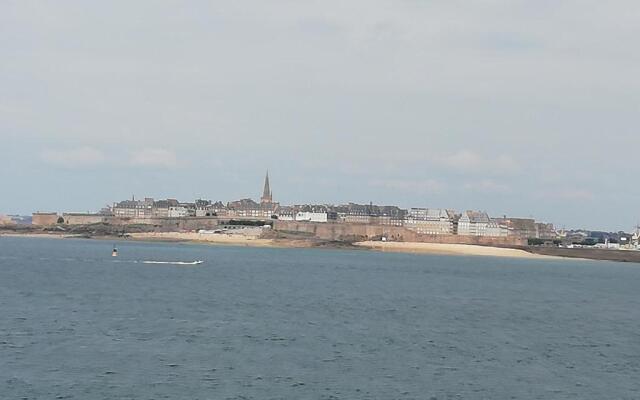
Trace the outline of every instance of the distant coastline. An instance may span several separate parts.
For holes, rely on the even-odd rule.
[[[546,259],[551,258],[558,258],[553,256],[535,254],[522,249],[474,245],[460,244],[425,243],[411,242],[389,242],[366,241],[353,244],[364,248],[378,251],[387,252],[413,253],[424,254],[458,255],[473,256],[507,257],[512,258]]]
[[[142,232],[126,234],[126,238],[113,235],[92,235],[26,231],[1,231],[0,237],[19,237],[63,239],[68,238],[106,240],[125,240],[159,242],[178,242],[251,247],[290,248],[322,248],[364,250],[384,252],[392,252],[418,254],[433,254],[463,256],[480,256],[535,259],[573,258],[640,263],[640,252],[636,251],[577,249],[571,249],[552,247],[499,247],[463,244],[422,243],[414,242],[386,242],[376,241],[346,242],[319,240],[312,238],[299,238],[263,237],[259,235],[217,234],[209,234],[193,232]]]
[[[533,254],[520,249],[516,249],[474,245],[401,242],[380,242],[366,241],[353,243],[317,240],[310,238],[299,239],[281,238],[264,238],[257,236],[251,236],[228,234],[204,234],[193,232],[145,232],[128,234],[126,240],[158,242],[179,242],[252,247],[287,248],[322,248],[382,251],[427,254],[488,256],[499,257],[528,258],[551,258],[553,257]],[[42,233],[2,233],[0,236],[29,237],[35,238],[40,237],[62,239],[66,238],[91,239],[123,239],[116,236],[97,236]]]

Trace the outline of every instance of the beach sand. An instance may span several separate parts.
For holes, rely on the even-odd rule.
[[[366,241],[354,243],[354,247],[361,249],[388,252],[452,255],[487,256],[538,259],[560,258],[561,257],[535,254],[519,249],[503,248],[484,246],[460,244],[421,243],[413,242],[393,242]],[[262,238],[257,235],[219,233],[215,234],[209,234],[193,232],[148,232],[146,233],[129,233],[129,237],[134,240],[149,241],[193,242],[202,243],[240,246],[257,247],[301,248],[318,246],[318,244],[312,241],[303,239],[276,239]],[[0,236],[55,238],[60,239],[66,236],[61,233],[1,233]],[[106,239],[101,237],[95,237],[99,239]],[[330,245],[322,247],[333,247]]]
[[[450,255],[465,255],[484,256],[539,259],[546,258],[550,258],[550,256],[546,256],[534,254],[518,249],[492,247],[484,246],[460,244],[422,243],[406,242],[382,242],[367,241],[355,243],[355,245],[374,250],[381,251],[411,253],[435,254]]]
[[[131,238],[139,240],[156,240],[179,241],[202,242],[216,244],[233,245],[259,247],[275,247],[274,239],[262,239],[256,236],[236,234],[205,234],[194,232],[150,232],[148,233],[133,233],[129,234]]]
[[[2,232],[4,233],[0,233],[0,237],[4,236],[5,237],[19,237],[40,238],[44,238],[63,239],[64,235],[63,234],[53,233],[6,233]]]

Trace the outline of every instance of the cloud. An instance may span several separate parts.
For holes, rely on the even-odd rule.
[[[494,157],[487,157],[467,149],[465,149],[446,156],[437,158],[436,162],[447,167],[466,173],[484,173],[489,172],[499,174],[510,174],[518,172],[520,168],[518,164],[514,158],[508,155],[498,155]]]
[[[418,193],[440,194],[446,191],[446,185],[440,181],[432,179],[420,180],[383,179],[385,180],[373,180],[369,182],[370,186],[383,188],[391,190],[395,190]]]
[[[479,181],[469,182],[465,183],[462,187],[468,191],[484,193],[493,194],[506,194],[511,193],[511,189],[508,185],[501,183],[495,181],[490,179],[484,179]]]
[[[442,205],[463,203],[466,194],[500,190],[481,180],[507,178],[513,194],[521,189],[532,195],[502,207],[582,225],[583,221],[623,228],[638,218],[637,208],[623,206],[638,202],[640,186],[629,185],[638,174],[623,163],[636,158],[640,142],[637,127],[640,92],[640,56],[628,48],[629,39],[640,36],[640,16],[636,0],[607,2],[494,0],[476,1],[292,1],[200,2],[178,9],[171,2],[85,2],[73,0],[65,2],[0,1],[0,32],[11,39],[3,42],[0,70],[0,145],[12,164],[21,162],[25,150],[40,142],[43,148],[66,149],[87,144],[103,150],[106,158],[49,151],[33,166],[22,164],[19,172],[0,167],[0,176],[6,188],[0,207],[38,207],[38,202],[21,195],[27,181],[35,187],[57,180],[58,166],[103,164],[114,168],[64,171],[69,176],[97,178],[86,187],[70,187],[62,203],[81,209],[87,190],[108,199],[114,191],[130,192],[139,188],[123,188],[121,176],[145,178],[154,167],[164,172],[179,163],[171,196],[191,195],[203,178],[193,171],[210,165],[212,149],[218,149],[215,160],[226,166],[225,172],[247,178],[236,180],[210,175],[210,187],[225,187],[221,197],[245,192],[248,178],[269,167],[275,173],[302,175],[307,183],[282,187],[277,192],[283,203],[293,199],[314,196],[346,199],[370,198],[371,189],[388,199],[439,188],[429,177],[446,184]],[[614,207],[620,212],[594,215],[591,207],[578,207],[570,199],[592,197],[593,207]],[[505,196],[488,194],[469,201],[468,208],[490,208]],[[139,149],[162,147],[172,151],[177,136],[180,143],[175,155],[161,157]],[[400,177],[401,182],[377,182],[374,188],[368,181]],[[332,185],[314,188],[323,179],[331,179]],[[254,154],[239,161],[238,154]],[[117,32],[109,21],[118,21]]]
[[[50,149],[46,150],[41,153],[41,159],[51,165],[68,168],[92,166],[101,164],[106,161],[106,157],[102,151],[92,147],[85,146],[83,147],[64,149]]]
[[[134,166],[151,167],[173,168],[178,166],[178,161],[176,155],[172,152],[168,150],[159,148],[144,148],[132,153],[130,159],[130,164]]]
[[[588,190],[571,188],[562,189],[549,193],[544,197],[549,197],[561,200],[574,201],[588,201],[594,199],[594,194]]]

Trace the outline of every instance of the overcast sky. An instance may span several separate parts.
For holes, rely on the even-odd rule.
[[[35,210],[92,211],[131,195],[190,200],[200,197],[226,201],[246,197],[259,198],[264,172],[269,168],[275,200],[285,203],[340,203],[349,201],[407,206],[486,210],[494,216],[532,217],[570,228],[629,230],[640,220],[640,3],[636,0],[484,0],[218,1],[4,1],[0,2],[0,213],[30,213]]]

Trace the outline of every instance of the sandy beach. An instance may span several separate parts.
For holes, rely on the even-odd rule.
[[[0,233],[0,237],[21,237],[40,238],[44,238],[63,239],[65,235],[54,233]]]
[[[459,244],[420,243],[406,242],[390,242],[367,241],[355,243],[357,247],[370,250],[409,253],[453,255],[465,255],[522,258],[540,259],[556,257],[533,254],[523,250],[506,248]],[[159,232],[157,233],[133,233],[130,237],[140,240],[169,240],[199,242],[215,244],[261,247],[311,247],[312,242],[301,240],[264,239],[257,236],[234,234],[208,234],[185,232]]]
[[[366,241],[355,243],[355,245],[365,248],[380,251],[411,253],[437,254],[448,255],[463,255],[486,256],[500,257],[523,258],[549,258],[552,256],[547,256],[534,254],[518,249],[503,248],[461,244],[418,243],[408,242],[382,242]]]
[[[262,239],[257,236],[234,234],[206,234],[194,232],[151,232],[147,233],[133,233],[129,234],[132,239],[143,240],[155,240],[178,241],[203,242],[214,244],[235,245],[242,246],[265,247],[274,247],[274,240],[270,239]]]
[[[262,238],[258,235],[244,234],[181,232],[149,232],[145,233],[128,233],[129,238],[133,240],[207,243],[214,245],[225,245],[257,247],[298,248],[319,247],[338,247],[333,243],[320,243],[304,239]],[[359,248],[363,250],[369,250],[387,252],[452,255],[486,256],[536,259],[565,258],[561,256],[536,254],[518,249],[459,244],[420,243],[414,242],[394,242],[364,241],[352,244],[352,248]],[[60,233],[0,233],[0,236],[31,237],[38,238],[52,238],[59,239],[74,237]],[[106,239],[111,237],[107,236],[103,237],[97,236],[92,239]]]

